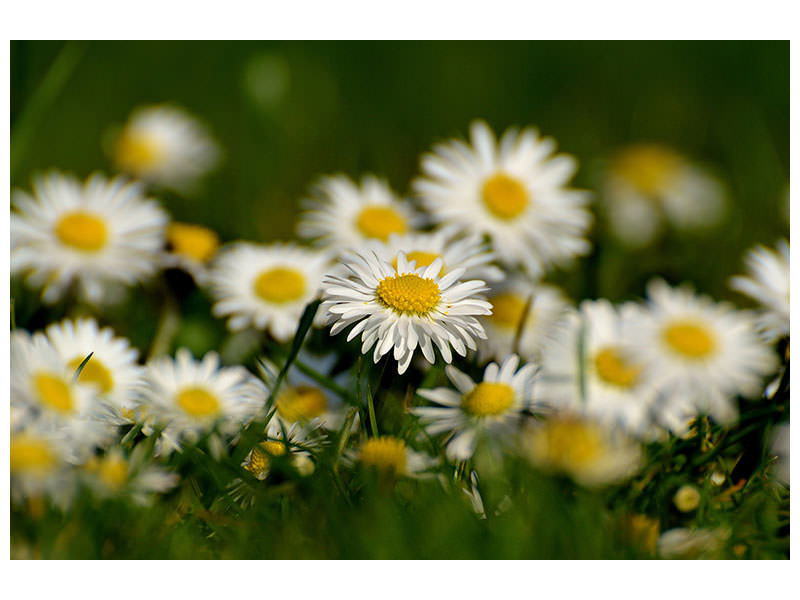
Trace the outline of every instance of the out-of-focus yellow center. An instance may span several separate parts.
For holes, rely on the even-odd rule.
[[[435,280],[423,278],[414,274],[406,274],[386,278],[381,281],[376,290],[376,298],[383,305],[400,313],[419,315],[425,315],[431,312],[438,304],[440,300],[440,290]]]
[[[310,420],[323,414],[327,408],[327,403],[325,395],[319,388],[308,386],[299,386],[287,389],[280,394],[277,399],[277,408],[279,415],[288,421],[293,422],[304,420]]]
[[[511,220],[517,217],[526,209],[528,202],[528,194],[523,184],[518,180],[503,173],[497,173],[485,181],[482,190],[482,200],[491,213],[498,218],[505,220]]]
[[[595,354],[594,361],[594,366],[598,377],[605,382],[623,388],[630,388],[635,387],[641,368],[635,365],[630,364],[621,354],[617,348],[609,346],[601,349]]]
[[[277,267],[261,273],[256,279],[254,284],[255,292],[260,298],[268,302],[280,304],[295,301],[303,297],[306,289],[306,284],[304,275],[296,269],[281,267]]]
[[[117,139],[113,153],[115,161],[121,169],[135,175],[145,175],[164,160],[165,150],[163,146],[155,137],[132,131],[126,131]]]
[[[520,325],[525,313],[526,301],[518,295],[510,292],[503,292],[489,299],[492,305],[492,314],[488,317],[490,321],[496,325],[504,328],[515,329]],[[532,315],[528,315],[529,321]]]
[[[366,206],[359,214],[356,221],[356,225],[363,235],[368,238],[375,238],[387,242],[391,234],[401,234],[407,232],[408,226],[405,217],[394,208],[387,206],[374,205],[372,206]]]
[[[77,380],[82,383],[95,384],[102,393],[107,393],[113,390],[114,384],[112,376],[109,370],[104,366],[102,362],[93,355],[83,367]],[[69,362],[69,367],[74,370],[77,370],[81,363],[86,358],[79,356]]]
[[[44,440],[23,433],[11,436],[10,445],[10,472],[15,473],[26,473],[40,476],[49,473],[57,465],[57,456],[49,444]]]
[[[215,231],[199,225],[174,222],[169,224],[166,231],[166,239],[173,253],[181,255],[201,263],[207,262],[213,257],[220,245],[219,237]]]
[[[629,182],[633,186],[642,194],[651,196],[660,193],[669,181],[679,170],[683,162],[681,156],[670,149],[652,144],[640,144],[625,149],[618,155],[611,168],[613,173]]]
[[[579,469],[587,466],[603,458],[607,452],[607,447],[601,430],[591,423],[574,419],[558,419],[549,421],[537,432],[535,447],[540,459],[551,466],[567,470]]]
[[[74,404],[72,392],[68,383],[61,377],[47,373],[37,373],[33,379],[34,387],[39,400],[43,405],[60,412],[67,413],[73,410]]]
[[[438,253],[423,251],[411,251],[406,254],[406,257],[409,262],[415,261],[417,268],[426,267],[433,263],[436,259],[441,257]],[[439,277],[444,273],[445,267],[443,263],[438,275]],[[395,256],[392,263],[395,269],[397,269],[397,257]]]
[[[363,465],[376,468],[382,471],[390,471],[396,473],[404,473],[406,468],[406,446],[403,440],[390,436],[381,436],[381,437],[369,439],[361,446],[360,460]]]
[[[188,414],[195,417],[206,417],[214,415],[219,411],[220,405],[217,398],[206,390],[202,388],[188,388],[181,391],[177,396],[177,404]]]
[[[288,450],[285,442],[274,440],[268,440],[259,443],[251,452],[243,467],[257,478],[261,480],[265,479],[269,471],[271,457],[283,456],[287,454]]]
[[[677,321],[666,326],[663,331],[663,336],[669,347],[682,356],[693,359],[701,359],[713,353],[716,345],[713,333],[701,323],[686,321]]]
[[[474,416],[479,417],[494,416],[502,414],[510,408],[514,401],[514,391],[508,384],[493,382],[482,382],[478,384],[469,392],[462,397],[461,407],[464,411]]]
[[[108,233],[106,223],[100,216],[84,211],[76,211],[63,215],[56,225],[55,232],[62,243],[84,252],[95,252],[101,250],[106,244]]]
[[[100,481],[107,487],[113,490],[118,490],[127,482],[129,473],[129,466],[126,460],[121,456],[115,454],[111,454],[102,459],[88,465],[89,470],[95,473]]]

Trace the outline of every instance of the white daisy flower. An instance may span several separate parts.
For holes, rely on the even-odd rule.
[[[220,155],[219,148],[210,135],[206,127],[181,108],[165,105],[136,108],[116,139],[112,149],[112,158],[118,168],[136,178],[181,191],[191,187],[196,181],[217,165]]]
[[[622,242],[633,247],[643,247],[652,242],[661,232],[666,222],[681,230],[706,227],[716,224],[723,217],[726,201],[724,191],[717,179],[672,149],[655,144],[636,144],[622,150],[611,162],[604,188],[604,198],[610,230]]]
[[[223,249],[215,260],[208,278],[208,285],[216,301],[212,312],[218,316],[229,316],[228,327],[234,331],[250,326],[261,330],[268,329],[271,335],[280,342],[286,342],[293,337],[306,305],[317,297],[328,259],[324,254],[292,245],[276,243],[268,246],[241,242]]]
[[[272,461],[278,457],[286,457],[288,461],[301,475],[306,476],[312,474],[316,468],[312,453],[323,445],[323,439],[313,430],[301,423],[287,424],[278,419],[273,417],[267,425],[265,431],[267,439],[261,442],[249,452],[242,464],[243,468],[260,480],[266,479],[270,471]]]
[[[457,238],[454,228],[443,228],[432,232],[420,232],[401,235],[392,234],[387,242],[372,240],[364,244],[360,250],[366,249],[374,251],[380,259],[396,266],[398,253],[403,252],[408,260],[416,262],[417,267],[427,267],[438,257],[444,262],[439,276],[443,276],[453,269],[465,268],[464,279],[479,279],[492,282],[502,280],[505,276],[502,270],[490,263],[496,258],[479,236],[473,235]]]
[[[108,327],[100,329],[97,321],[90,319],[67,320],[47,326],[45,333],[50,343],[63,361],[74,373],[90,353],[91,357],[84,365],[78,378],[79,383],[94,386],[98,394],[111,405],[121,422],[132,422],[132,410],[138,405],[138,389],[142,381],[143,369],[138,364],[138,351],[132,347],[127,339],[115,336],[113,330]]]
[[[166,229],[167,251],[163,258],[163,265],[168,268],[179,268],[190,274],[198,285],[206,285],[208,274],[208,266],[220,247],[220,240],[218,235],[214,230],[200,225],[176,222],[171,222]]]
[[[557,416],[548,419],[542,424],[530,427],[520,439],[522,455],[538,468],[548,471],[565,473],[578,483],[588,487],[600,486],[614,483],[634,475],[641,463],[641,449],[617,430],[609,430],[593,421],[566,416]]]
[[[542,346],[568,308],[568,303],[560,289],[552,285],[535,283],[523,276],[514,275],[494,286],[488,296],[488,300],[492,306],[492,314],[482,319],[487,333],[487,338],[479,344],[479,358],[481,362],[491,359],[502,360],[516,350],[524,360],[539,360]],[[519,340],[516,349],[515,344],[519,333]]]
[[[70,440],[76,441],[76,448],[80,447],[84,456],[97,447],[102,447],[108,443],[116,431],[115,420],[111,418],[109,406],[99,397],[97,387],[75,380],[76,368],[71,367],[56,351],[42,332],[32,336],[20,330],[14,330],[10,337],[11,379],[11,405],[15,410],[14,416],[18,426],[25,428],[32,422],[40,421],[62,432]]]
[[[756,335],[756,318],[746,311],[738,311],[728,304],[713,302],[709,297],[696,295],[690,287],[671,288],[662,280],[654,280],[648,286],[648,309],[632,316],[631,331],[635,333],[633,355],[640,358],[648,372],[642,375],[649,378],[660,391],[656,409],[665,425],[677,433],[685,432],[687,421],[701,413],[707,413],[721,424],[730,424],[739,414],[733,398],[737,395],[751,397],[763,390],[763,378],[773,372],[777,365],[776,354]]]
[[[759,328],[769,342],[789,335],[790,311],[790,249],[788,240],[780,240],[775,251],[762,246],[758,246],[750,250],[745,259],[748,275],[732,277],[730,284],[731,288],[755,300],[765,309],[759,318]]]
[[[73,176],[52,172],[33,181],[33,196],[18,190],[13,195],[11,221],[11,273],[26,273],[29,284],[35,287],[43,286],[43,301],[51,304],[64,294],[70,284],[75,282],[86,299],[93,303],[102,301],[107,284],[131,285],[152,275],[159,268],[158,257],[162,247],[164,230],[168,217],[156,202],[143,197],[139,186],[119,178],[108,180],[100,174],[92,175],[83,185]]]
[[[566,155],[551,156],[556,144],[551,138],[539,138],[538,132],[531,128],[522,131],[508,130],[498,144],[488,126],[482,120],[471,124],[472,148],[458,139],[439,145],[422,159],[423,176],[412,184],[436,223],[453,224],[466,231],[489,236],[494,250],[508,266],[520,265],[537,278],[553,264],[563,264],[574,257],[588,253],[590,245],[585,236],[593,218],[585,207],[589,200],[589,193],[567,188],[566,184],[577,168],[576,160]]]
[[[703,529],[673,528],[663,533],[658,540],[658,552],[663,558],[672,559],[678,559],[717,558],[725,542],[730,536],[730,532],[723,529]]]
[[[151,501],[154,494],[167,492],[178,484],[179,476],[147,461],[145,455],[145,446],[140,444],[133,451],[129,457],[124,454],[121,448],[116,447],[111,449],[103,456],[93,456],[84,467],[84,474],[88,485],[99,497],[130,496],[135,503],[145,505]]]
[[[467,375],[452,366],[446,367],[446,374],[458,391],[449,388],[421,389],[417,391],[418,395],[441,406],[438,407],[420,407],[412,409],[412,413],[420,417],[429,435],[448,434],[446,453],[451,460],[467,460],[472,456],[480,437],[486,434],[493,436],[508,434],[519,421],[522,412],[533,408],[533,386],[536,373],[536,365],[528,364],[517,370],[520,361],[518,355],[510,355],[499,367],[497,363],[491,363],[486,367],[482,382],[476,383]]]
[[[366,469],[378,471],[381,475],[401,476],[420,478],[430,475],[424,472],[437,464],[436,459],[424,453],[415,451],[407,445],[403,439],[389,435],[384,435],[366,439],[356,448],[348,450],[345,458],[347,463],[353,465],[357,464]]]
[[[216,352],[208,352],[201,361],[195,361],[188,349],[182,348],[177,351],[175,359],[163,357],[146,364],[145,386],[142,392],[142,401],[150,423],[164,426],[162,437],[162,449],[167,451],[180,450],[182,441],[195,442],[203,434],[215,431],[225,436],[233,436],[263,408],[267,397],[265,387],[243,367],[221,367]]]
[[[643,375],[644,365],[639,361],[631,346],[633,315],[644,309],[629,302],[617,309],[606,300],[582,301],[579,311],[572,310],[557,328],[552,337],[544,346],[542,353],[542,370],[538,395],[547,404],[559,410],[588,417],[609,426],[619,426],[629,433],[638,436],[654,433],[651,413],[655,399],[655,390]]]
[[[362,354],[374,347],[373,359],[375,363],[392,349],[400,375],[406,371],[418,345],[428,362],[434,363],[434,342],[447,364],[452,361],[451,345],[459,355],[465,356],[467,349],[476,349],[475,338],[485,338],[484,329],[475,316],[490,313],[490,305],[475,296],[486,289],[482,280],[459,282],[464,268],[451,270],[447,275],[440,277],[443,261],[439,257],[428,266],[417,268],[402,252],[398,254],[396,268],[373,253],[356,253],[344,264],[354,275],[349,279],[329,275],[324,281],[325,300],[322,305],[323,313],[328,314],[332,336],[351,324],[356,324],[347,336],[348,342],[362,333]]]
[[[344,175],[323,177],[315,186],[315,196],[304,202],[305,210],[296,229],[301,238],[313,240],[335,252],[343,250],[360,248],[369,240],[388,241],[391,234],[404,234],[413,230],[419,223],[420,219],[408,204],[404,203],[395,195],[386,182],[370,175],[363,176],[360,186]]]

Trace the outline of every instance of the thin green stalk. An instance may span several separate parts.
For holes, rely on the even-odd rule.
[[[347,390],[338,384],[331,378],[322,374],[303,363],[297,360],[293,364],[303,373],[325,388],[337,394],[349,404],[356,405],[358,400]]]
[[[180,323],[180,313],[176,299],[165,282],[165,292],[163,296],[161,311],[157,325],[156,332],[153,338],[147,358],[149,360],[160,356],[169,354],[172,342],[179,329]]]

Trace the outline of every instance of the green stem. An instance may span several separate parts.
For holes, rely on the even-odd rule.
[[[306,375],[325,388],[333,392],[345,400],[348,404],[357,405],[357,399],[344,388],[338,384],[332,379],[316,371],[298,360],[295,360],[294,365],[301,372]]]

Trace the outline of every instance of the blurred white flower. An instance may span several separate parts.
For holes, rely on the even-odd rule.
[[[658,552],[664,558],[676,559],[681,558],[715,558],[729,534],[722,530],[675,528],[662,533],[658,541]]]
[[[426,477],[425,471],[437,463],[436,459],[424,453],[415,451],[408,446],[403,439],[389,435],[384,435],[366,439],[356,448],[349,450],[346,457],[348,463],[356,463],[366,469],[372,469],[384,474],[411,477]]]
[[[130,496],[136,504],[146,505],[151,501],[154,494],[167,492],[178,484],[179,476],[145,460],[144,445],[139,444],[128,458],[119,447],[111,448],[104,456],[94,456],[85,464],[83,473],[89,486],[99,497]]]

